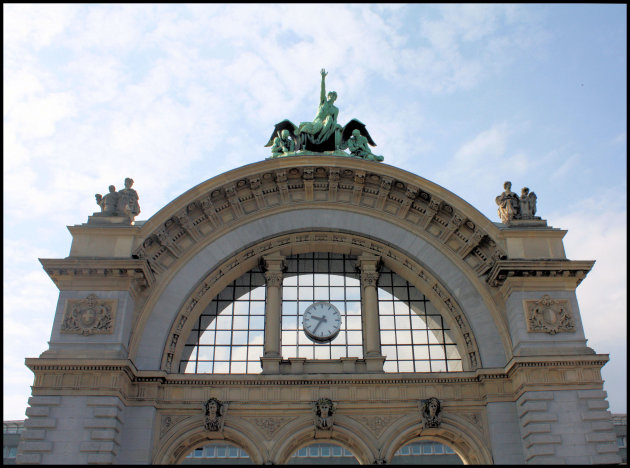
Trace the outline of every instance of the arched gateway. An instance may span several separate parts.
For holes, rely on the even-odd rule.
[[[25,362],[36,375],[18,463],[179,463],[192,450],[216,439],[241,447],[255,463],[285,464],[296,450],[313,442],[333,442],[350,451],[360,463],[389,463],[398,449],[411,441],[425,439],[446,443],[467,463],[605,463],[617,461],[611,421],[599,371],[609,358],[586,347],[575,290],[594,262],[566,260],[562,243],[565,231],[548,227],[544,221],[503,224],[491,222],[469,204],[434,183],[389,165],[357,158],[307,153],[250,164],[210,179],[181,195],[144,223],[121,224],[114,213],[69,228],[73,239],[69,258],[41,260],[42,266],[61,290],[48,351]]]

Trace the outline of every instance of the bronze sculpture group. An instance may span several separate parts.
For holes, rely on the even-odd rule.
[[[327,72],[322,68],[321,73],[321,82],[320,101],[315,118],[310,122],[301,122],[298,127],[289,120],[285,120],[275,125],[274,131],[265,147],[271,147],[271,158],[286,156],[308,152],[315,153],[325,153],[348,156],[343,150],[349,149],[351,156],[374,161],[383,161],[383,156],[373,154],[369,146],[376,146],[363,123],[355,118],[342,127],[337,121],[339,110],[334,104],[337,98],[337,94],[334,90],[326,94],[325,79]]]

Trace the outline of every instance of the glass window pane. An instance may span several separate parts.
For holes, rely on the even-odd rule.
[[[201,335],[199,339],[199,344],[209,345],[213,345],[214,343],[215,332],[213,331],[206,331],[201,334]]]
[[[214,372],[215,374],[220,373],[229,373],[229,361],[224,362],[222,361],[215,361],[214,364]]]
[[[298,298],[298,288],[296,287],[290,287],[284,286],[282,292],[282,296],[283,300],[297,300]]]
[[[346,318],[346,329],[351,330],[360,330],[362,329],[361,318],[360,316],[350,316]],[[343,322],[342,325],[343,327]]]
[[[395,328],[395,324],[394,317],[392,316],[381,316],[380,319],[381,329],[384,330],[394,330]]]
[[[250,329],[253,330],[264,330],[264,316],[250,316]]]
[[[234,362],[234,360],[231,364],[231,370],[230,368],[231,373],[242,373],[242,374],[246,373],[246,362]]]
[[[248,333],[245,329],[245,331],[233,331],[232,334],[232,343],[235,345],[244,345],[248,343]]]
[[[363,356],[362,346],[348,346],[348,357],[353,357],[362,358]]]
[[[399,372],[414,372],[414,368],[413,361],[409,360],[409,361],[400,360],[399,363]]]
[[[263,346],[249,346],[248,348],[247,355],[247,359],[249,360],[253,360],[257,361],[263,354]]]
[[[411,332],[407,330],[400,330],[396,332],[396,337],[399,344],[411,344]]]
[[[351,345],[357,345],[362,343],[362,332],[360,331],[349,331],[347,332],[347,336],[348,344]]]
[[[345,298],[345,288],[341,287],[331,287],[330,290],[330,300],[333,301],[343,301]]]
[[[226,331],[228,330],[224,331],[217,331],[216,334],[216,344],[229,345],[231,342],[232,335],[232,331]]]
[[[360,301],[361,299],[360,287],[346,287],[346,299],[352,301]]]

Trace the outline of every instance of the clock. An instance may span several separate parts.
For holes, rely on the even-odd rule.
[[[330,341],[336,337],[340,330],[341,324],[341,315],[338,309],[333,305],[327,302],[315,302],[305,310],[303,318],[303,328],[306,335],[313,340],[317,342],[325,342]]]

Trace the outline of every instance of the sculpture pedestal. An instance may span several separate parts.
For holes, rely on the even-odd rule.
[[[88,216],[88,220],[87,224],[110,225],[114,224],[131,225],[132,223],[130,219],[126,216],[114,216],[104,215],[100,213],[95,213],[91,216]]]

